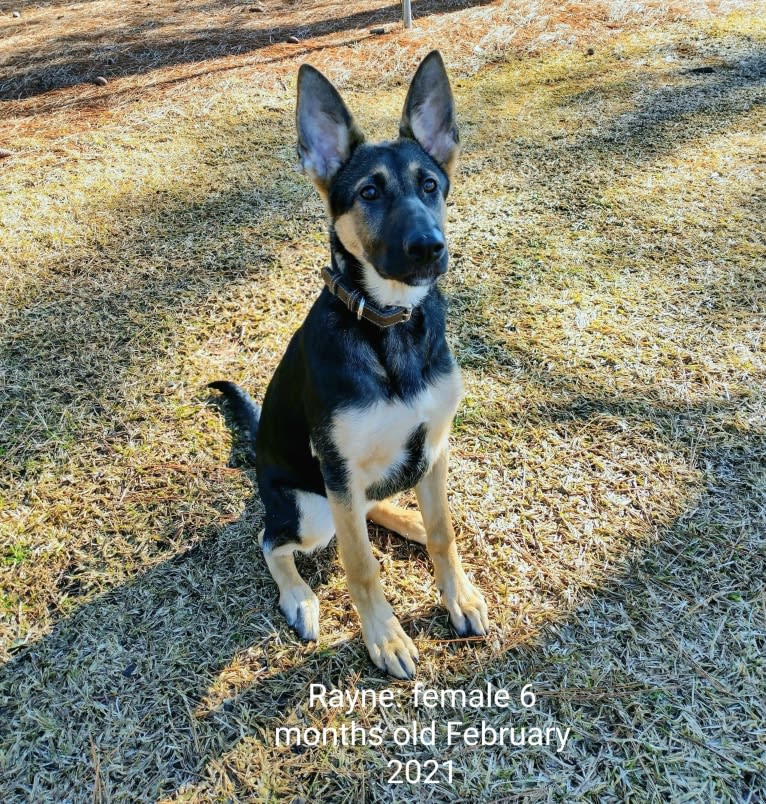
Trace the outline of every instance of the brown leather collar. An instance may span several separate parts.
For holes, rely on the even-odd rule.
[[[387,328],[410,319],[412,312],[412,307],[393,306],[384,308],[378,307],[368,300],[361,289],[353,286],[340,272],[334,272],[331,268],[323,267],[322,276],[329,291],[343,302],[350,311],[360,320],[364,318],[380,328]]]

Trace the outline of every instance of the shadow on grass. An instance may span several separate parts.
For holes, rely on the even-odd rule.
[[[395,4],[377,8],[373,7],[343,16],[281,28],[269,24],[256,27],[234,24],[222,27],[211,27],[200,20],[200,29],[177,31],[184,17],[169,6],[159,20],[156,15],[121,24],[113,28],[100,28],[56,36],[47,40],[45,50],[25,51],[7,57],[0,73],[0,100],[18,100],[64,87],[92,81],[97,75],[111,78],[143,74],[162,67],[196,63],[228,56],[242,56],[268,46],[285,42],[290,35],[306,40],[334,33],[393,23],[401,19],[401,5]],[[425,0],[416,8],[416,16],[423,17],[486,4],[491,0]],[[243,22],[252,21],[254,15],[239,14]],[[183,10],[205,12],[204,7]],[[297,48],[291,57],[301,54]]]
[[[632,78],[626,89],[625,80],[604,81],[601,70],[595,72],[573,54],[571,71],[557,80],[566,85],[594,84],[591,88],[574,95],[554,96],[551,102],[565,114],[573,113],[581,117],[589,105],[595,109],[578,130],[565,137],[555,134],[544,155],[548,163],[546,170],[523,176],[529,187],[546,193],[548,178],[557,170],[566,171],[574,188],[583,185],[588,192],[581,192],[578,198],[568,198],[566,209],[573,212],[586,208],[593,202],[593,188],[589,179],[613,159],[616,152],[623,155],[626,170],[631,170],[694,141],[735,128],[739,116],[766,104],[766,51],[747,37],[731,36],[730,56],[712,68],[710,73],[691,73],[687,64],[669,66],[667,71],[649,71]],[[489,94],[486,101],[500,114],[506,114],[504,97],[521,93],[517,85],[505,85]],[[616,115],[600,114],[600,101],[609,102],[612,95],[628,101],[628,108]],[[508,159],[513,164],[513,147],[540,148],[539,144],[518,140],[509,144]],[[482,125],[482,135],[491,139],[493,115],[487,115]],[[647,46],[641,56],[651,56],[651,48]]]
[[[751,41],[743,38],[737,41],[741,56],[730,63],[721,63],[709,73],[695,74],[682,65],[674,69],[668,77],[674,82],[672,86],[648,87],[654,76],[647,76],[648,82],[636,81],[632,91],[637,100],[634,107],[612,119],[603,122],[598,134],[579,137],[564,147],[574,153],[600,145],[623,150],[628,160],[632,158],[643,161],[700,136],[701,130],[693,122],[701,116],[704,129],[708,120],[715,120],[715,127],[719,130],[734,122],[736,116],[766,102],[766,51],[753,49]],[[562,111],[583,101],[570,97],[562,106]],[[609,86],[592,90],[592,101],[602,92],[608,93]]]
[[[168,353],[177,321],[200,301],[216,295],[235,282],[256,281],[275,258],[259,242],[238,241],[236,257],[228,255],[226,240],[231,241],[233,227],[257,224],[259,205],[253,204],[253,218],[246,221],[230,218],[233,199],[246,203],[250,193],[244,189],[216,200],[188,205],[166,205],[156,214],[130,214],[128,229],[102,236],[130,242],[130,256],[122,256],[117,244],[113,262],[102,260],[96,268],[94,261],[69,254],[43,286],[28,290],[22,304],[7,314],[6,325],[15,336],[0,339],[0,363],[5,369],[5,384],[0,391],[5,425],[0,434],[0,446],[11,464],[18,446],[28,459],[38,451],[42,457],[58,444],[77,439],[83,427],[105,416],[120,422],[124,388],[130,374],[139,382],[142,374],[152,368],[152,361]],[[164,231],[161,239],[146,238],[146,232]],[[24,442],[13,440],[13,432],[27,432]],[[91,242],[86,246],[99,254],[103,247]],[[188,252],[189,239],[194,237],[193,254]],[[108,431],[104,433],[105,444],[114,436]],[[169,231],[166,220],[174,220],[173,231]],[[36,423],[30,411],[37,411]],[[145,246],[135,246],[145,238]],[[16,467],[23,472],[23,462]]]
[[[327,801],[353,796],[364,774],[370,801],[386,801],[386,763],[401,753],[389,739],[381,748],[344,748],[345,762],[353,757],[357,774],[331,774],[327,751],[305,747],[296,752],[274,746],[275,728],[286,723],[340,725],[315,711],[305,720],[308,686],[384,688],[392,684],[371,667],[360,637],[316,649],[296,642],[276,608],[277,593],[260,557],[253,535],[260,529],[261,505],[253,498],[238,523],[79,609],[0,669],[5,800],[61,800],[93,793],[106,801],[150,800],[220,783],[236,798],[267,798],[270,787],[309,797],[320,786]],[[698,465],[704,468],[706,489],[631,567],[612,572],[607,579],[580,577],[582,585],[598,587],[585,607],[618,607],[632,629],[640,629],[660,597],[668,603],[670,616],[656,618],[670,636],[689,623],[688,610],[712,595],[714,599],[699,611],[699,621],[726,617],[732,605],[757,605],[764,555],[751,551],[747,570],[729,578],[732,555],[747,550],[764,523],[766,504],[766,435],[756,432],[721,441],[720,427],[707,438],[708,424],[722,409],[716,401],[697,407],[675,409],[620,396],[589,398],[577,394],[577,382],[565,375],[548,376],[558,403],[526,412],[528,423],[577,421],[583,425],[603,415],[652,423],[657,444],[686,452],[693,443]],[[635,756],[614,698],[638,699],[645,720],[660,719],[670,740],[700,739],[683,725],[683,696],[668,696],[658,670],[657,691],[635,672],[628,657],[643,649],[638,638],[625,637],[624,657],[613,656],[596,689],[572,689],[554,673],[563,628],[585,658],[600,649],[591,624],[579,621],[561,598],[558,617],[545,623],[537,639],[519,645],[510,629],[502,639],[514,648],[455,645],[442,650],[443,679],[428,679],[430,687],[459,688],[475,686],[476,666],[497,684],[515,691],[531,681],[550,693],[538,710],[547,720],[568,725],[575,715],[600,722],[601,733],[579,733],[577,754],[557,756],[558,766],[577,779],[585,755],[619,778]],[[744,802],[757,790],[763,769],[745,740],[718,751],[719,729],[727,718],[749,723],[754,716],[751,701],[737,689],[726,691],[724,710],[713,703],[709,739],[699,747],[708,769]],[[534,776],[545,771],[544,756],[525,753],[523,767],[506,757],[505,784],[471,788],[477,802],[499,792],[535,791]],[[708,658],[682,653],[674,658],[649,656],[647,666],[673,661],[687,667],[690,694],[698,698],[719,682]],[[422,609],[406,628],[438,642],[450,636],[444,613]],[[301,566],[313,586],[338,572],[333,549]],[[730,623],[720,637],[743,655],[761,650],[757,629],[745,634]],[[246,751],[258,783],[243,778],[226,756],[235,751]],[[622,793],[652,789],[652,773],[634,769]],[[422,560],[422,550],[395,542],[396,561]],[[466,800],[459,783],[436,801]],[[700,543],[681,557],[685,541]],[[611,613],[601,624],[609,640]],[[695,770],[677,766],[674,772],[694,774]],[[513,568],[503,582],[515,584]],[[402,719],[421,716],[405,709]]]
[[[274,729],[287,723],[339,726],[338,720],[317,712],[303,720],[311,682],[347,689],[357,685],[379,689],[392,683],[371,668],[360,638],[317,650],[297,643],[276,610],[276,593],[254,545],[261,510],[254,500],[237,525],[86,605],[0,669],[0,702],[4,801],[61,800],[91,796],[111,801],[150,801],[219,776],[235,796],[267,795],[271,784],[308,796],[320,778],[328,801],[351,794],[358,780],[342,774],[328,782],[325,750],[303,748],[299,773],[293,775],[278,766],[292,754],[274,747]],[[722,588],[729,593],[698,612],[704,620],[742,600],[754,606],[762,584],[763,552],[752,556],[749,572],[738,574],[734,587],[726,576],[732,554],[745,549],[766,522],[766,434],[754,434],[727,448],[697,437],[700,461],[706,467],[707,489],[669,531],[636,562],[608,580],[586,605],[597,610],[604,600],[627,611],[641,629],[641,614],[660,592],[678,621],[688,617],[688,605]],[[466,686],[478,662],[483,677],[513,691],[534,680],[544,697],[549,678],[551,644],[561,646],[561,638],[543,632],[538,639],[510,650],[457,646],[443,658],[449,681],[430,680],[436,688]],[[574,696],[578,708],[602,719],[602,736],[576,734],[580,748],[616,768],[634,756],[630,744],[621,739],[620,722],[603,724],[610,710],[595,691],[556,689],[538,710],[557,723],[573,717],[565,695]],[[715,732],[700,746],[706,762],[744,800],[757,789],[761,766],[745,741],[718,752]],[[369,800],[385,800],[385,764],[401,751],[389,740],[379,749],[356,748],[364,773],[378,791]],[[550,625],[572,631],[568,639],[586,655],[595,648],[593,634],[564,609]],[[259,786],[241,780],[222,758],[245,740]],[[650,720],[655,702],[670,734],[686,740],[684,723],[673,719],[650,689],[638,694]],[[621,695],[609,687],[635,681],[631,668],[614,664],[598,685],[612,701]],[[423,613],[408,626],[436,638],[449,636],[442,614]],[[712,684],[705,660],[686,657],[701,697]],[[726,717],[752,718],[751,702],[729,689]],[[684,539],[705,545],[679,579],[677,569]],[[503,786],[475,790],[476,795],[498,789],[519,792],[535,775],[528,768]],[[741,650],[760,650],[757,633],[727,633]],[[580,759],[563,753],[556,760],[576,776]],[[559,411],[558,416],[588,418],[580,402],[574,400],[571,411]],[[600,741],[606,733],[615,739],[606,759]],[[640,771],[627,788],[640,790],[644,776]],[[724,508],[710,529],[710,508]],[[659,623],[672,634],[677,624],[671,619]],[[462,800],[458,782],[451,796],[441,800]],[[543,762],[526,751],[525,764]],[[627,654],[640,648],[628,637]],[[319,564],[333,560],[331,550]]]

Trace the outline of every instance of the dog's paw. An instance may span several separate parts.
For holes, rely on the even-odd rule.
[[[449,613],[451,623],[459,636],[485,636],[488,632],[489,627],[488,608],[482,595],[461,571],[454,579],[450,585],[449,594],[446,589],[442,591],[442,600]]]
[[[297,586],[283,592],[280,596],[280,608],[288,623],[296,632],[300,638],[306,641],[317,641],[319,633],[319,602],[313,591],[307,585],[303,587]]]
[[[363,637],[371,659],[375,665],[395,678],[404,679],[410,679],[414,677],[419,656],[418,651],[412,640],[403,630],[392,611],[387,617],[368,616],[362,623]]]

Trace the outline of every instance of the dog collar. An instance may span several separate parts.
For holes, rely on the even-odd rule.
[[[356,315],[357,320],[366,319],[380,328],[387,328],[409,320],[412,314],[412,307],[393,306],[381,308],[368,301],[360,288],[352,286],[342,274],[327,267],[323,267],[322,274],[325,284],[331,294],[339,298],[352,313]]]

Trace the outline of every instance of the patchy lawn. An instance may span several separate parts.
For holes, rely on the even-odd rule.
[[[19,3],[0,15],[5,51],[0,62],[0,147],[12,152],[0,162],[0,702],[0,793],[3,801],[472,801],[757,802],[766,791],[766,345],[766,19],[759,4],[415,4],[416,29],[402,31],[395,6],[311,4],[126,3]],[[234,378],[261,396],[288,340],[318,292],[327,251],[322,205],[294,165],[294,95],[297,64],[308,58],[336,80],[364,129],[373,137],[393,136],[407,83],[419,58],[436,45],[444,51],[457,99],[464,153],[450,208],[449,336],[468,388],[453,434],[451,496],[464,562],[490,603],[494,626],[488,641],[457,641],[437,604],[426,553],[380,529],[370,528],[388,596],[421,650],[418,680],[430,687],[467,690],[493,683],[514,693],[512,709],[412,709],[412,684],[388,681],[369,663],[333,547],[299,564],[320,597],[322,636],[315,647],[298,642],[276,609],[277,594],[254,540],[262,518],[253,479],[204,385],[213,378]],[[277,747],[274,728],[397,725],[439,723],[437,746]],[[448,722],[572,729],[567,746],[446,746]],[[311,682],[347,689],[395,689],[397,707],[340,712],[307,707]],[[453,761],[452,783],[390,785],[390,758]],[[536,704],[525,710],[514,696],[532,683]]]

